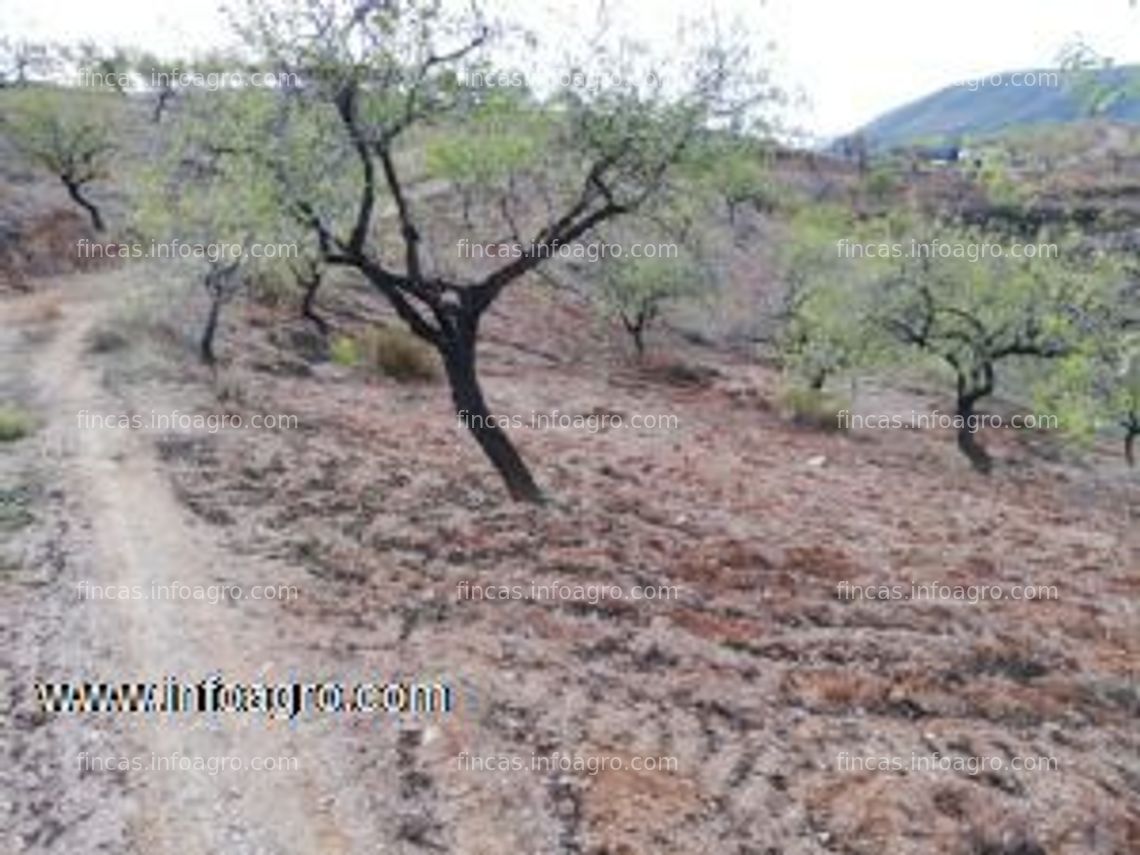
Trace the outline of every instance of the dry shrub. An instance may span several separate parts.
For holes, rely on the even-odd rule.
[[[359,342],[362,359],[365,366],[399,382],[427,382],[439,378],[439,365],[434,351],[411,332],[402,328],[381,326],[369,328],[360,338]]]
[[[781,393],[780,404],[784,417],[790,419],[797,426],[826,431],[834,431],[847,430],[847,423],[840,420],[840,412],[849,409],[849,404],[839,397],[821,390],[793,386],[786,389]]]

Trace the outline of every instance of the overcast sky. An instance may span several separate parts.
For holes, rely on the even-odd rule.
[[[1054,65],[1059,51],[1078,35],[1118,61],[1140,62],[1140,12],[1123,0],[866,0],[624,0],[623,28],[655,41],[667,39],[674,16],[699,14],[714,1],[725,20],[739,14],[776,43],[778,76],[786,86],[800,89],[812,103],[798,117],[804,126],[824,137],[849,131],[891,108],[955,82],[1006,71]],[[189,48],[214,46],[229,37],[216,0],[167,3],[143,0],[0,0],[0,35],[69,41],[91,38],[105,43],[146,45],[183,55]],[[571,27],[592,17],[597,0],[485,0],[490,8],[521,10],[527,25],[540,28],[546,20],[557,21],[556,28]],[[607,0],[611,5],[622,6],[621,0]]]

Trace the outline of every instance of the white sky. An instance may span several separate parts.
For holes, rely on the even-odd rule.
[[[1123,0],[848,0],[624,0],[623,26],[639,37],[665,41],[678,14],[701,16],[714,3],[726,21],[736,13],[777,43],[777,72],[782,84],[803,91],[812,105],[796,117],[804,126],[824,137],[848,131],[887,110],[955,82],[999,72],[1054,65],[1060,49],[1079,34],[1102,52],[1122,62],[1140,62],[1140,12]],[[89,38],[103,43],[147,45],[162,52],[179,54],[227,41],[229,32],[216,0],[185,0],[179,4],[147,0],[0,0],[0,35],[67,41]],[[483,0],[491,10],[521,10],[525,24],[536,29],[553,20],[555,32],[591,21],[598,0]]]

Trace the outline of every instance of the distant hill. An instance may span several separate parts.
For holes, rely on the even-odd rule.
[[[984,79],[951,86],[885,114],[860,130],[871,147],[879,150],[919,142],[955,140],[964,136],[985,136],[1017,126],[1040,124],[1062,124],[1080,121],[1084,117],[1081,108],[1063,73],[1054,69],[1005,73]],[[1140,125],[1140,93],[1133,85],[1133,94],[1121,98],[1106,111],[1104,117]],[[1111,86],[1124,84],[1140,75],[1140,66],[1123,66],[1097,72],[1098,83]],[[1026,85],[1035,80],[1037,85]]]

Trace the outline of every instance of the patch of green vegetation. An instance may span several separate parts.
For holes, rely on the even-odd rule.
[[[361,360],[360,347],[355,339],[347,335],[339,335],[334,338],[330,346],[330,358],[336,364],[347,367],[353,367],[359,364]]]
[[[35,425],[31,416],[22,410],[9,406],[0,406],[0,443],[15,442],[28,436],[34,431]]]

